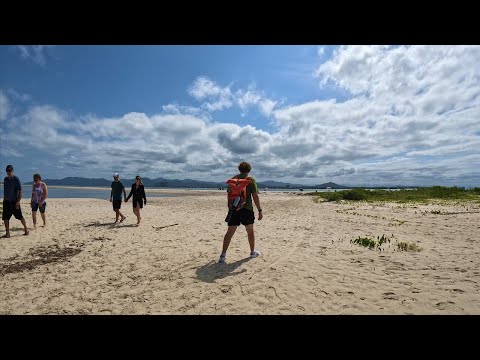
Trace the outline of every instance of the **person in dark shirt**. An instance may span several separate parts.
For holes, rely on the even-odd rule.
[[[23,216],[21,211],[20,202],[22,198],[22,190],[21,183],[18,177],[14,175],[13,166],[9,164],[6,168],[7,175],[4,179],[4,193],[3,208],[2,219],[4,222],[6,230],[6,234],[1,238],[9,238],[10,234],[9,221],[12,215],[17,219],[21,221],[24,227],[24,235],[28,235],[29,231],[26,225],[26,222]]]
[[[114,223],[115,225],[118,221],[119,217],[121,217],[120,223],[123,222],[126,217],[120,211],[122,201],[122,197],[121,196],[123,190],[123,195],[126,202],[126,192],[124,186],[119,180],[119,174],[115,172],[114,176],[114,180],[111,185],[112,190],[111,191],[110,202],[112,202],[113,206],[113,210],[115,211],[116,215],[116,219]]]
[[[147,202],[143,183],[141,181],[141,177],[137,175],[135,179],[135,183],[132,184],[131,190],[128,196],[125,201],[127,202],[133,194],[132,206],[133,204],[133,211],[137,218],[137,226],[139,226],[141,218],[140,211]]]

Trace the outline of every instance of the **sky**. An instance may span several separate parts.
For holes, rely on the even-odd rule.
[[[0,45],[0,167],[12,164],[21,182],[31,181],[33,173],[40,173],[44,179],[59,179],[72,176],[111,179],[114,172],[119,172],[121,178],[132,178],[137,174],[148,178],[186,179],[225,181],[237,173],[237,165],[243,160],[253,165],[251,174],[258,181],[270,180],[309,185],[331,182],[349,186],[480,186],[480,46],[343,46],[302,45],[262,46],[191,46],[20,46]]]

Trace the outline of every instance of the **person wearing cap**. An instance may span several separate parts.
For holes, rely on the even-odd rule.
[[[121,217],[120,223],[123,222],[126,217],[120,211],[121,206],[122,202],[122,198],[121,196],[123,190],[124,199],[126,202],[126,192],[124,186],[119,180],[119,174],[115,172],[114,176],[114,180],[111,185],[111,191],[110,202],[112,202],[113,206],[113,210],[115,211],[116,215],[116,219],[114,223],[118,222],[119,217]]]
[[[10,238],[10,232],[9,221],[12,215],[17,219],[21,221],[24,227],[24,235],[28,235],[29,231],[26,225],[26,222],[23,216],[21,211],[20,202],[22,198],[22,190],[21,183],[18,177],[14,175],[13,166],[9,164],[6,168],[7,175],[4,179],[4,189],[3,210],[2,219],[4,222],[6,230],[6,234],[2,238]]]

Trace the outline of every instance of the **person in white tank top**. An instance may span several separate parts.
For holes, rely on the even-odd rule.
[[[31,200],[32,216],[33,221],[34,229],[36,229],[36,218],[37,210],[40,210],[41,215],[43,222],[43,227],[47,226],[46,225],[46,216],[45,212],[46,208],[46,199],[48,195],[48,191],[47,187],[45,183],[41,181],[41,177],[40,174],[34,174],[33,179],[34,182],[32,186],[32,196]]]

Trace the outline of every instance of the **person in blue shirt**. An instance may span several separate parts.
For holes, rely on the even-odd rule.
[[[119,180],[119,174],[115,172],[114,176],[114,180],[111,185],[112,190],[111,191],[110,201],[113,205],[113,209],[116,215],[115,225],[118,221],[119,217],[121,217],[120,223],[123,222],[126,217],[120,211],[121,206],[122,202],[122,191],[124,196],[124,200],[126,201],[126,192],[123,184]]]
[[[12,165],[8,165],[6,168],[7,175],[4,179],[4,191],[3,208],[2,219],[4,222],[6,230],[6,234],[1,238],[10,238],[10,232],[9,221],[12,215],[17,219],[21,221],[24,227],[24,235],[28,235],[29,231],[26,225],[26,222],[23,216],[21,211],[20,202],[22,198],[22,190],[21,183],[18,177],[14,175],[14,170]]]

